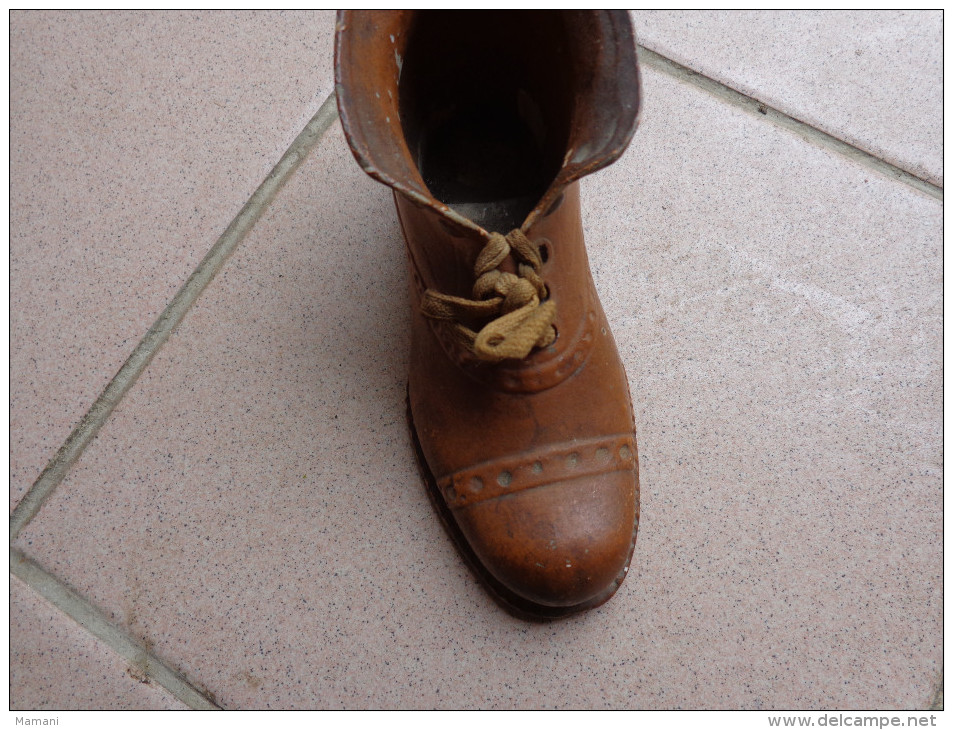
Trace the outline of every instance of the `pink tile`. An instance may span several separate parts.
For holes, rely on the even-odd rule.
[[[139,636],[148,638],[159,655],[230,708],[717,708],[925,708],[930,703],[941,662],[940,204],[649,69],[644,125],[623,161],[585,183],[586,226],[595,276],[629,369],[640,432],[643,488],[642,524],[632,572],[617,596],[598,611],[550,625],[527,624],[504,615],[478,586],[439,527],[416,472],[404,417],[407,316],[403,255],[389,193],[359,172],[334,126],[211,285],[17,544]]]
[[[303,13],[223,13],[13,12],[10,31],[11,181],[11,503],[17,503],[174,294],[332,90],[332,11]]]
[[[640,41],[651,49],[730,86],[941,187],[943,180],[943,11],[907,10],[882,10],[632,11]]]
[[[41,710],[167,710],[188,708],[163,689],[152,684],[144,675],[16,578],[11,575],[10,626],[10,709],[16,711]]]

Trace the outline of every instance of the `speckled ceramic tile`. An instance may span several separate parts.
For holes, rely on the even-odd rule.
[[[16,503],[94,401],[171,298],[332,90],[332,11],[300,13],[222,13],[13,12],[10,29],[11,317],[11,502]]]
[[[585,222],[595,277],[628,367],[641,436],[642,522],[632,570],[616,597],[597,610],[553,624],[529,624],[508,616],[484,593],[444,535],[419,479],[404,417],[404,387],[408,326],[403,253],[389,192],[358,171],[335,125],[127,396],[58,491],[17,542],[229,708],[653,708],[928,707],[941,660],[940,442],[940,203],[648,69],[644,125],[622,162],[584,182]]]
[[[635,11],[633,15],[640,41],[645,46],[756,98],[936,184],[942,184],[942,12],[913,10],[885,11]]]
[[[163,689],[151,684],[144,675],[16,578],[10,576],[10,709],[16,711],[39,710],[132,710],[189,709]]]

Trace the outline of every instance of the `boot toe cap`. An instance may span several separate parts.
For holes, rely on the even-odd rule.
[[[506,589],[532,604],[557,608],[590,607],[610,598],[624,577],[633,549],[638,516],[638,488],[636,471],[626,470],[599,473],[553,482],[469,505],[455,514],[471,547],[483,566]]]

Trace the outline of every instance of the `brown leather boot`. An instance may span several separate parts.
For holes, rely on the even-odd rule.
[[[626,377],[591,277],[582,231],[577,180],[619,158],[637,125],[640,82],[631,23],[625,11],[515,12],[341,11],[336,32],[336,82],[341,121],[355,157],[366,173],[393,188],[409,256],[413,313],[408,404],[419,459],[434,503],[458,546],[499,602],[523,617],[554,618],[599,605],[613,595],[625,577],[635,544],[639,509],[638,464],[634,421]]]

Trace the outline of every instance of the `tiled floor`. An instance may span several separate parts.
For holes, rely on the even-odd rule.
[[[403,413],[407,319],[401,240],[389,192],[357,169],[336,122],[322,134],[205,290],[185,281],[331,92],[332,13],[217,14],[13,13],[11,20],[12,332],[11,507],[40,482],[52,494],[40,509],[15,510],[11,626],[12,708],[184,707],[168,675],[226,708],[928,708],[942,675],[941,470],[941,14],[937,13],[633,13],[645,55],[643,124],[621,162],[583,182],[585,225],[593,271],[632,383],[642,462],[642,523],[632,572],[615,599],[586,615],[549,625],[525,624],[502,613],[477,585],[438,524],[417,475]],[[112,412],[96,399],[183,283],[188,314],[154,355],[124,369],[131,385]],[[712,79],[819,130],[796,133],[701,83]],[[90,434],[103,425],[74,462],[55,455],[70,435]],[[153,664],[130,663],[113,651],[124,641],[143,648]],[[845,156],[827,135],[860,148]],[[69,597],[49,603],[47,584]]]
[[[12,425],[11,501],[16,503],[70,433],[163,308],[334,87],[330,63],[334,13],[280,13],[261,18],[249,14],[141,13],[14,13],[11,18],[11,122],[12,290]]]

